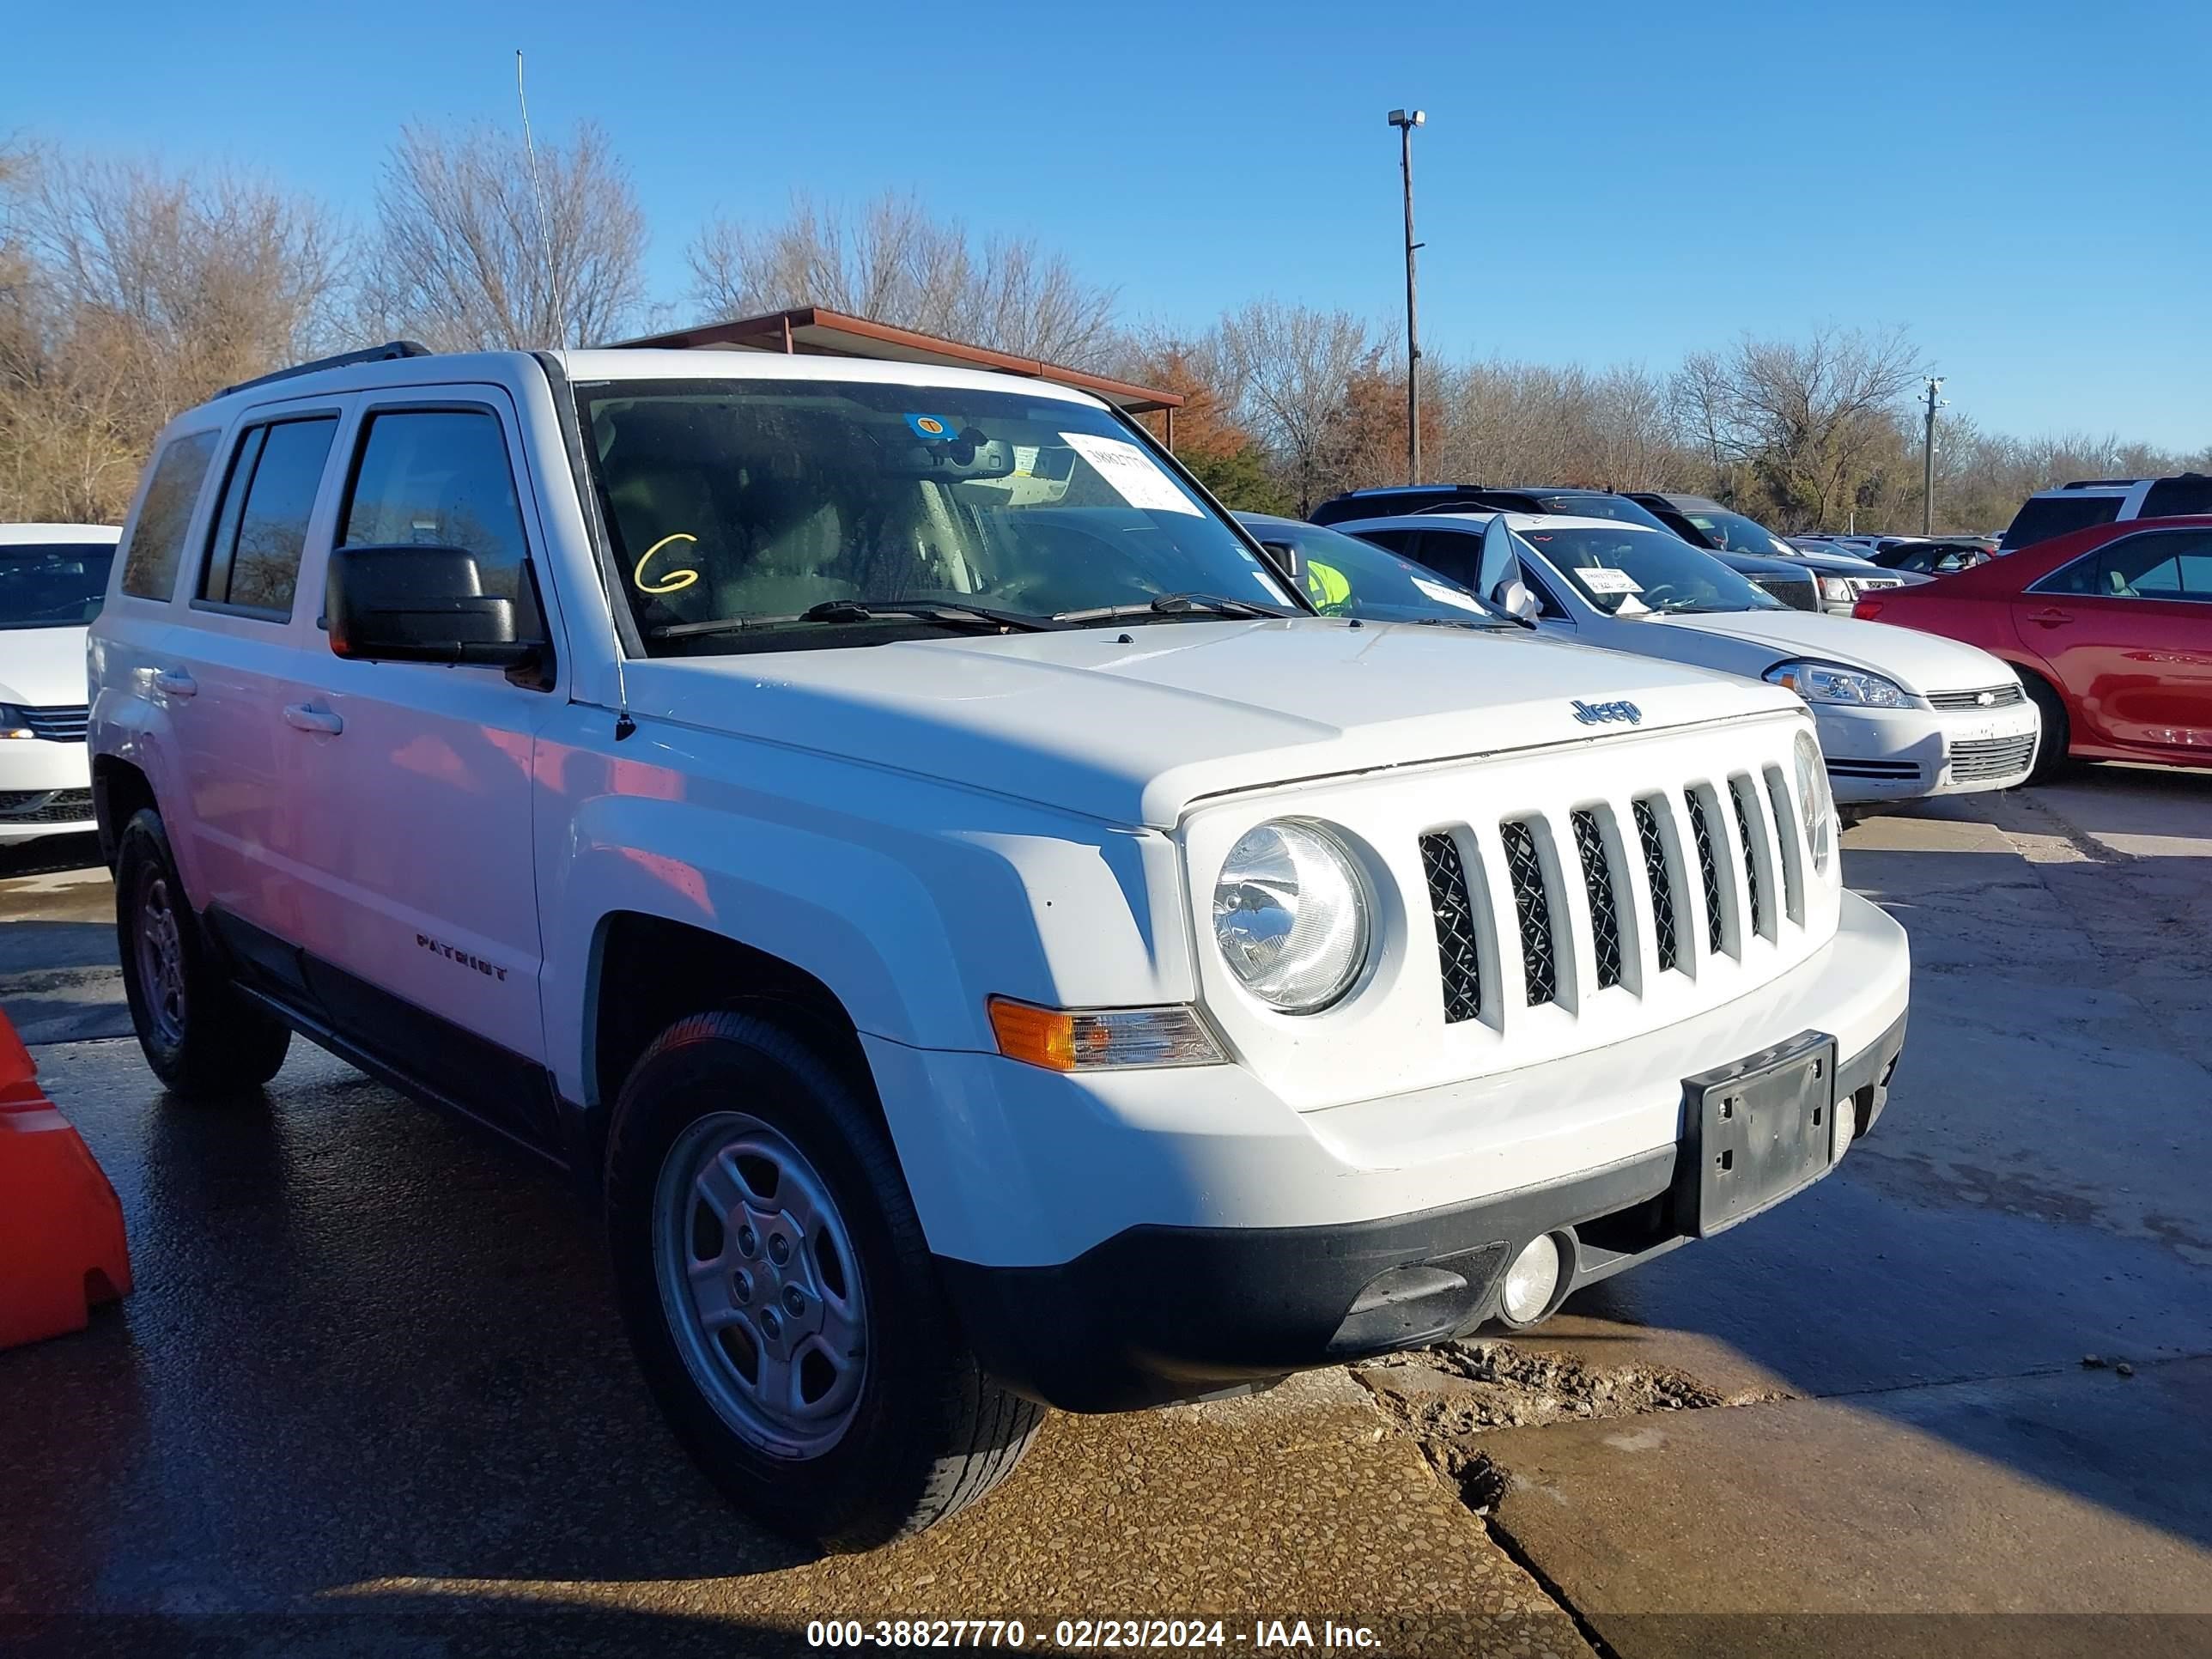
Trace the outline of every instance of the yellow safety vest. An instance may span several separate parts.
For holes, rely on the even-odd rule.
[[[1304,568],[1306,589],[1309,598],[1317,609],[1326,614],[1337,614],[1349,604],[1352,592],[1350,583],[1340,571],[1331,566],[1309,559]]]

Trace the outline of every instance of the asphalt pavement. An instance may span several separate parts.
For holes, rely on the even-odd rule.
[[[1133,1417],[1050,1419],[1029,1461],[988,1504],[916,1541],[867,1557],[811,1559],[728,1510],[682,1460],[630,1369],[609,1300],[592,1220],[560,1181],[506,1147],[407,1102],[302,1045],[262,1099],[219,1112],[166,1100],[124,1039],[105,879],[49,856],[0,884],[0,1000],[36,1048],[46,1083],[108,1168],[130,1218],[138,1291],[82,1334],[0,1355],[0,1646],[62,1653],[768,1652],[801,1650],[810,1619],[1022,1618],[1037,1651],[1060,1618],[1220,1616],[1225,1650],[1258,1651],[1259,1620],[1364,1625],[1388,1653],[2212,1652],[2212,776],[2106,767],[2039,791],[1935,804],[1866,823],[1846,837],[1846,878],[1905,921],[1916,951],[1912,1025],[1888,1113],[1828,1181],[1766,1216],[1587,1292],[1541,1333],[1302,1378],[1262,1397]]]

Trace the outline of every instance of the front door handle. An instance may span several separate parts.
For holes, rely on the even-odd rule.
[[[2029,619],[2045,628],[2052,628],[2069,624],[2074,619],[2070,614],[2055,608],[2047,608],[2043,611],[2033,614]]]
[[[332,735],[341,733],[344,726],[342,718],[334,712],[306,703],[295,703],[284,707],[283,716],[287,724],[301,731]]]
[[[154,684],[156,690],[165,695],[175,697],[190,697],[197,694],[197,684],[189,673],[180,668],[157,672],[154,678]]]

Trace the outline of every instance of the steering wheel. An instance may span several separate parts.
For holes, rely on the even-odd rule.
[[[1680,595],[1682,591],[1680,583],[1662,583],[1644,589],[1632,596],[1649,608],[1660,609],[1667,595]]]

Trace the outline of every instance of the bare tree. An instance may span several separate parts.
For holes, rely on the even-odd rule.
[[[644,318],[646,222],[628,175],[598,127],[584,123],[566,146],[539,145],[535,178],[522,142],[484,127],[452,134],[414,127],[404,129],[390,153],[376,198],[377,228],[367,257],[362,300],[363,331],[416,337],[438,349],[532,349],[603,343],[627,332]]]
[[[1921,371],[1918,356],[1902,328],[1875,335],[1824,326],[1802,342],[1743,340],[1717,365],[1695,358],[1676,379],[1676,407],[1688,407],[1708,423],[1717,457],[1748,465],[1773,513],[1790,529],[1832,523],[1850,505],[1898,440],[1899,403]]]
[[[1253,302],[1222,319],[1220,334],[1226,358],[1243,388],[1243,422],[1276,453],[1302,513],[1309,512],[1327,478],[1324,468],[1334,436],[1333,428],[1359,374],[1375,373],[1384,355],[1368,324],[1344,311],[1323,312],[1271,299]]]
[[[169,417],[229,383],[295,360],[329,339],[336,323],[339,240],[319,205],[235,174],[170,175],[149,166],[15,155],[0,256],[0,511],[12,515],[111,520],[121,513],[153,435]]]
[[[721,218],[708,224],[689,249],[697,306],[718,320],[811,305],[1027,356],[1084,368],[1096,367],[1116,352],[1115,291],[1079,278],[1066,259],[1025,237],[976,238],[959,219],[937,219],[914,197],[887,192],[852,212],[799,196],[783,222],[756,229]]]

